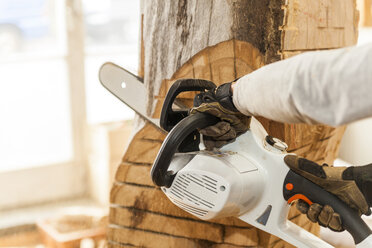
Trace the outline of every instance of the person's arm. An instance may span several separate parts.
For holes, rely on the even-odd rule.
[[[363,46],[323,51],[309,52],[265,66],[239,79],[233,86],[233,102],[237,109],[245,115],[262,116],[274,120],[287,123],[303,123],[316,124],[320,123],[335,126],[342,125],[360,119],[372,116],[372,43]]]
[[[207,148],[211,150],[233,141],[238,136],[246,131],[249,120],[247,116],[263,116],[277,121],[294,123],[303,122],[314,124],[321,123],[335,126],[372,116],[372,51],[372,44],[361,47],[355,47],[328,51],[307,53],[286,60],[271,64],[243,77],[234,83],[226,83],[213,90],[198,94],[194,100],[194,107],[191,113],[202,112],[219,117],[221,122],[201,130]],[[369,215],[372,202],[372,164],[361,167],[326,167],[293,155],[288,155],[284,160],[290,168],[336,195],[351,207],[360,213]],[[341,217],[329,206],[322,206],[315,203],[310,206],[306,203],[299,201],[298,208],[302,213],[306,213],[310,220],[337,231],[343,231]],[[333,183],[344,186],[334,188]]]

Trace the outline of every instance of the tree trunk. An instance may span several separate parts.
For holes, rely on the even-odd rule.
[[[142,45],[140,73],[144,73],[144,78],[148,91],[148,111],[158,117],[167,91],[175,80],[181,78],[199,78],[211,80],[217,84],[224,83],[251,72],[266,64],[306,51],[334,48],[352,45],[357,41],[357,22],[358,14],[355,9],[355,0],[290,0],[284,1],[252,0],[201,1],[193,0],[159,1],[145,1],[142,18],[143,22]],[[137,127],[137,132],[129,145],[118,170],[111,194],[110,222],[108,237],[110,247],[224,247],[291,247],[290,245],[235,218],[226,218],[210,221],[202,221],[190,215],[173,205],[151,181],[149,170],[165,135],[148,123],[142,122]],[[268,133],[284,140],[289,146],[289,151],[320,163],[332,163],[337,154],[344,127],[336,128],[321,125],[311,126],[303,124],[295,125],[284,124],[260,118]],[[306,229],[318,233],[318,226],[307,221],[306,217],[291,209],[289,219]],[[193,93],[184,93],[179,98],[187,104],[192,104]]]

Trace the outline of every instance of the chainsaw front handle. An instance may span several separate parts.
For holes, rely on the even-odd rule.
[[[189,111],[184,109],[178,110],[173,109],[174,102],[177,96],[182,92],[211,90],[217,86],[212,81],[197,79],[180,79],[175,82],[169,90],[163,104],[160,120],[160,125],[165,131],[170,131],[163,143],[159,151],[151,170],[151,176],[154,183],[158,186],[170,187],[175,176],[175,172],[168,171],[172,158],[176,152],[187,152],[199,150],[200,136],[197,130],[216,124],[219,120],[218,118],[207,114],[198,113],[188,117]]]
[[[162,144],[151,170],[151,176],[153,181],[155,185],[160,186],[170,187],[172,183],[175,176],[175,173],[171,171],[168,171],[171,161],[174,155],[178,150],[180,146],[185,140],[190,139],[190,135],[199,135],[196,131],[197,129],[201,129],[215,124],[220,121],[217,117],[208,114],[202,113],[197,113],[187,117],[183,119],[170,131]],[[199,137],[191,137],[191,139],[195,140]]]
[[[160,120],[160,125],[164,130],[169,131],[180,121],[184,118],[188,116],[188,110],[173,110],[173,104],[177,96],[182,92],[197,91],[211,90],[217,86],[212,82],[207,80],[197,79],[180,79],[173,83],[168,92],[163,104]]]

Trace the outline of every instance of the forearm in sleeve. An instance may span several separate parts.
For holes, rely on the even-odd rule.
[[[238,110],[247,115],[260,116],[281,122],[292,123],[326,124],[333,126],[342,125],[360,119],[372,116],[372,43],[363,46],[305,53],[294,57],[265,66],[239,79],[234,86],[233,99],[234,104]]]

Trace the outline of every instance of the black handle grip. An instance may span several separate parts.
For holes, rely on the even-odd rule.
[[[303,195],[313,202],[323,205],[328,205],[332,207],[334,211],[340,214],[343,226],[353,237],[356,245],[361,242],[371,234],[371,230],[366,223],[362,220],[357,211],[351,208],[337,197],[322,188],[309,180],[305,178],[290,170],[287,175],[284,182],[283,189],[283,193],[284,197],[287,201],[296,195]]]
[[[208,126],[216,124],[220,120],[216,117],[208,114],[202,113],[196,113],[185,118],[178,123],[169,133],[165,139],[159,151],[151,170],[151,176],[153,181],[155,185],[161,186],[170,187],[174,179],[175,175],[171,175],[168,171],[171,161],[173,156],[176,152],[181,143],[193,132],[199,128],[204,128]]]
[[[196,91],[211,90],[217,86],[212,82],[207,80],[195,79],[180,79],[173,83],[168,92],[163,104],[160,120],[160,125],[164,130],[169,131],[174,127],[177,123],[188,115],[188,111],[183,110],[173,111],[172,106],[177,95],[178,95],[182,92],[192,91]]]

